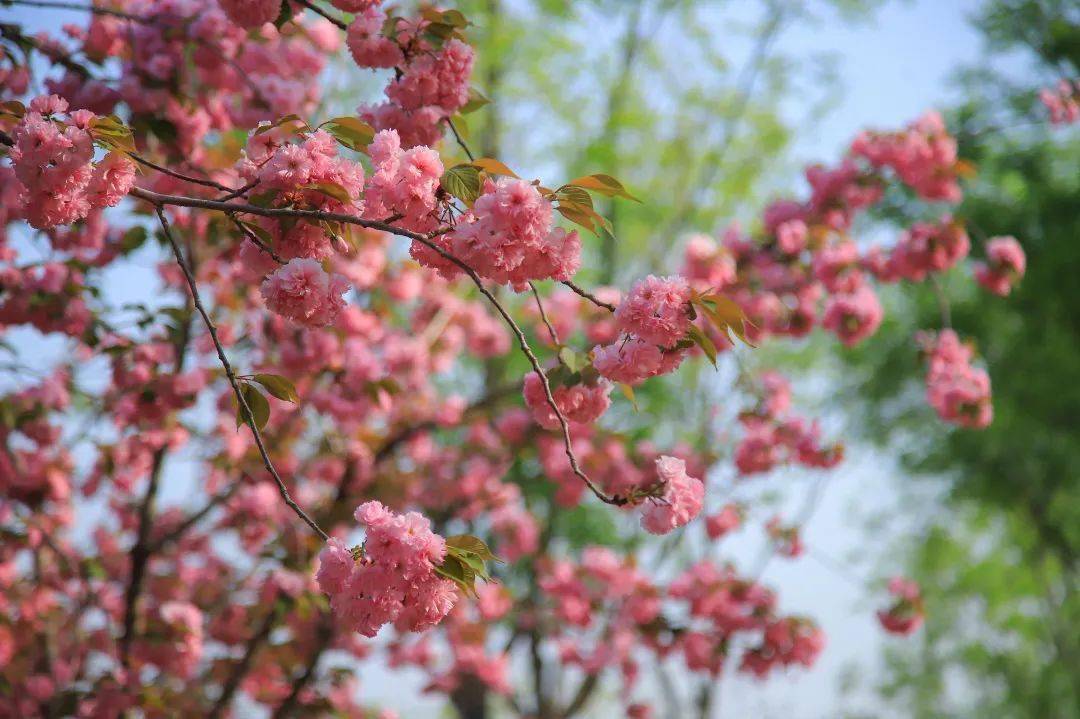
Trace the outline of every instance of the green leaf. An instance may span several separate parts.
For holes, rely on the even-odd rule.
[[[445,171],[440,180],[441,185],[445,191],[470,205],[479,197],[481,184],[479,170],[475,167],[467,163],[457,165]]]
[[[689,338],[702,349],[715,368],[716,365],[717,349],[712,339],[710,338],[696,325],[691,324],[688,333]]]
[[[470,535],[455,535],[446,538],[446,542],[448,549],[456,550],[474,555],[485,561],[501,561],[480,538]]]
[[[271,189],[266,192],[253,195],[250,201],[252,205],[264,208],[273,206],[279,195],[279,190],[275,189]]]
[[[120,246],[121,252],[125,254],[132,252],[142,246],[148,237],[148,233],[145,227],[139,226],[134,226],[125,232],[121,239]]]
[[[293,18],[293,10],[288,1],[289,0],[281,0],[278,14],[273,23],[275,27],[279,30],[288,22]]]
[[[339,143],[350,149],[361,152],[366,152],[366,148],[373,141],[376,131],[372,126],[358,118],[345,116],[331,119],[327,121],[320,126],[337,139]]]
[[[97,117],[90,121],[89,126],[90,134],[99,145],[108,149],[132,153],[137,152],[131,130],[115,114],[101,117]]]
[[[691,299],[691,303],[700,309],[707,319],[717,330],[730,338],[734,336],[753,348],[754,344],[747,340],[745,333],[748,320],[741,307],[734,301],[722,295],[716,294],[698,295]]]
[[[619,383],[619,387],[622,393],[631,403],[635,411],[636,412],[641,411],[636,401],[636,397],[633,389],[629,384],[623,383]]]
[[[299,124],[292,130],[297,131],[305,131],[310,129],[306,122],[299,116],[295,114],[288,114],[271,123],[261,125],[252,133],[257,136],[276,128],[289,124]]]
[[[564,201],[592,209],[594,209],[594,204],[591,197],[588,192],[581,188],[569,185],[565,185],[558,190],[556,194],[560,201]]]
[[[593,174],[577,178],[566,184],[582,188],[610,197],[622,197],[640,203],[641,201],[627,191],[620,181],[606,174]]]
[[[457,556],[448,553],[440,566],[434,568],[435,573],[454,582],[468,595],[475,595],[475,572]]]
[[[587,204],[582,204],[571,200],[564,196],[559,196],[559,201],[555,209],[570,221],[598,234],[604,229],[610,229],[610,222],[594,210],[590,198]]]
[[[481,158],[469,163],[473,166],[485,172],[490,175],[497,175],[520,178],[502,162],[493,158]]]
[[[292,381],[280,375],[260,373],[253,375],[252,379],[261,385],[274,397],[281,400],[293,403],[299,403],[299,397]]]
[[[249,231],[261,240],[265,244],[269,246],[273,244],[273,238],[270,232],[262,226],[255,223],[241,220],[240,223]]]
[[[241,394],[252,414],[255,426],[260,432],[266,425],[270,416],[270,408],[269,403],[265,396],[249,383],[244,383],[241,387]],[[242,406],[237,409],[237,427],[246,422]]]
[[[322,182],[318,183],[313,183],[301,186],[301,189],[318,191],[327,196],[346,204],[350,204],[353,200],[346,189],[339,184],[330,182]]]
[[[0,103],[0,115],[8,115],[20,120],[24,117],[26,110],[24,105],[20,102],[16,100],[11,100]]]
[[[475,88],[470,88],[468,100],[464,106],[458,111],[463,115],[474,112],[491,103],[492,101]]]

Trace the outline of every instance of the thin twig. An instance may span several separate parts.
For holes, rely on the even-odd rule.
[[[293,681],[290,692],[273,713],[272,719],[283,719],[292,715],[296,710],[300,695],[315,675],[319,661],[330,644],[334,634],[333,620],[329,614],[323,614],[316,629],[315,643],[310,657],[304,671]]]
[[[268,245],[252,231],[241,222],[232,214],[226,215],[232,223],[238,228],[245,237],[279,264],[286,264],[286,261],[282,258]]]
[[[565,280],[561,283],[570,289],[580,296],[590,301],[600,307],[606,309],[611,312],[615,312],[616,306],[601,300],[595,296],[569,280]]]
[[[249,672],[255,656],[258,650],[269,638],[279,614],[279,609],[276,599],[271,602],[271,607],[259,627],[249,639],[245,647],[244,653],[238,661],[234,663],[232,670],[223,686],[221,694],[208,715],[208,719],[215,719],[223,714],[228,708],[244,676]]]
[[[167,223],[162,213],[163,205],[186,206],[232,213],[246,213],[271,217],[295,217],[313,220],[335,221],[375,229],[409,238],[421,243],[458,267],[466,274],[485,298],[495,309],[516,336],[520,348],[541,381],[547,402],[560,423],[564,442],[564,449],[572,471],[599,500],[615,506],[625,506],[630,500],[620,496],[608,496],[595,484],[581,468],[573,449],[568,421],[554,399],[549,381],[520,327],[498,299],[486,287],[477,272],[469,265],[433,241],[436,236],[448,232],[451,228],[441,228],[425,235],[413,232],[381,222],[368,220],[348,214],[288,208],[264,208],[253,205],[221,202],[213,200],[161,194],[135,187],[130,194],[154,205],[162,222]],[[216,331],[212,330],[211,335],[218,347],[218,353],[248,419],[252,417],[221,347],[216,341]],[[274,475],[284,496],[289,497],[262,444],[261,437],[253,421],[249,423],[268,469]],[[189,288],[196,293],[194,279],[188,272],[174,243],[174,250],[188,278]],[[315,528],[305,513],[288,498],[291,507]],[[197,301],[196,305],[209,327],[214,325]],[[316,529],[325,539],[326,535],[321,529]]]
[[[459,133],[451,118],[447,117],[446,122],[460,147],[461,147],[470,161],[475,161],[475,157]]]
[[[212,180],[204,179],[186,175],[153,162],[133,152],[127,152],[126,154],[138,163],[169,176],[189,183],[196,184],[220,190],[226,192],[230,192],[234,191],[232,188]]]
[[[546,327],[555,346],[558,347],[560,343],[558,335],[555,329],[549,320],[546,313],[539,293],[534,283],[530,281],[529,286],[535,299],[541,319]]]
[[[326,19],[339,28],[339,29],[347,31],[348,25],[342,20],[332,15],[323,9],[317,6],[313,3],[306,0],[295,0],[296,3],[312,11]]]
[[[324,541],[330,539],[325,531],[307,515],[292,498],[283,480],[270,459],[251,409],[242,393],[240,385],[217,334],[217,328],[204,306],[199,295],[195,278],[187,264],[173,235],[162,205],[156,204],[155,209],[165,236],[184,275],[194,304],[207,328],[229,382],[240,406],[242,417],[250,429],[265,467],[274,479],[285,503]]]
[[[0,4],[55,9],[59,9],[88,12],[93,14],[109,16],[142,23],[149,23],[152,19],[109,8],[70,2],[38,0],[4,0]]]
[[[173,529],[160,537],[151,545],[149,551],[155,553],[167,545],[177,540],[195,525],[203,519],[215,508],[230,498],[239,488],[241,484],[237,482],[232,484],[224,491],[214,496],[200,509],[189,516]]]

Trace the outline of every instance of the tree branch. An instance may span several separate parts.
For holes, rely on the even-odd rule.
[[[450,231],[446,226],[426,235],[413,232],[378,221],[367,220],[353,215],[312,210],[287,208],[264,208],[253,205],[156,193],[135,187],[130,194],[154,205],[163,224],[168,227],[161,208],[166,205],[192,207],[232,213],[245,213],[271,217],[289,217],[340,222],[375,229],[409,238],[421,243],[461,269],[498,313],[516,336],[520,348],[541,381],[547,403],[559,421],[564,441],[564,449],[572,471],[599,500],[614,506],[624,506],[630,502],[626,497],[606,495],[581,468],[573,449],[568,421],[554,399],[549,381],[520,327],[502,304],[483,283],[479,275],[466,263],[434,242],[432,238]],[[196,305],[208,326],[223,364],[247,418],[252,419],[249,408],[242,396],[223,349],[217,341],[216,328],[197,300]],[[255,424],[249,423],[268,469],[278,482],[287,503],[325,538],[325,534],[293,503],[262,446],[262,441]],[[197,291],[194,280],[186,268],[174,241],[168,236],[194,295]]]
[[[330,539],[324,530],[307,515],[292,498],[283,480],[270,459],[252,411],[243,395],[240,385],[217,334],[217,329],[204,306],[199,295],[195,278],[184,259],[180,249],[173,236],[163,208],[162,204],[155,204],[155,209],[166,238],[185,277],[194,304],[207,328],[221,363],[241,409],[241,415],[251,431],[264,466],[274,479],[285,503],[324,541]]]

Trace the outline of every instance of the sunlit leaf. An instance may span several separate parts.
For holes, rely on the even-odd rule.
[[[339,184],[330,182],[321,182],[301,186],[301,189],[312,190],[317,191],[343,203],[348,204],[353,201],[347,190]]]
[[[479,170],[475,166],[468,164],[459,164],[445,171],[440,180],[440,184],[447,193],[462,200],[470,205],[479,197],[481,185]]]
[[[469,97],[467,103],[458,111],[463,115],[472,113],[491,103],[491,100],[484,95],[478,90],[474,88],[470,88]]]
[[[270,408],[268,400],[257,388],[245,382],[241,387],[241,394],[251,412],[255,427],[261,431],[266,425],[270,416]],[[246,421],[242,406],[237,409],[237,428]]]
[[[350,149],[361,152],[366,152],[366,148],[373,141],[376,131],[372,126],[358,118],[345,116],[331,119],[322,124],[321,128],[326,130],[330,134],[341,144]]]
[[[714,366],[716,367],[717,349],[712,339],[702,332],[700,328],[695,325],[691,324],[688,335],[692,341],[700,347]]]
[[[500,161],[492,158],[481,158],[469,163],[473,166],[491,175],[498,175],[519,178],[516,174]]]
[[[281,400],[293,403],[299,403],[299,397],[292,381],[280,375],[260,373],[253,375],[252,379],[261,385],[274,397]]]
[[[626,190],[622,183],[613,177],[605,174],[593,174],[577,178],[566,184],[572,186],[579,187],[611,197],[621,197],[638,202],[642,202]]]

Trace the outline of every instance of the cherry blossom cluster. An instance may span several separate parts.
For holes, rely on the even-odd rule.
[[[729,502],[718,511],[705,517],[706,532],[710,539],[717,540],[736,530],[744,523],[744,508],[737,503]]]
[[[583,549],[579,563],[564,559],[550,560],[541,566],[538,582],[552,608],[553,617],[543,625],[556,645],[562,664],[579,667],[587,674],[595,675],[607,667],[619,668],[624,686],[629,690],[637,680],[640,670],[639,663],[634,654],[637,642],[636,635],[654,625],[660,616],[662,605],[661,591],[628,557],[621,557],[608,547],[589,546]]]
[[[662,487],[662,494],[646,499],[642,508],[641,526],[647,531],[653,534],[666,534],[675,529],[685,525],[698,515],[702,509],[705,491],[704,485],[702,481],[687,474],[685,461],[672,456],[662,456],[656,460],[656,469],[658,480]]]
[[[1007,296],[1018,281],[1023,277],[1026,267],[1026,256],[1020,244],[1013,236],[990,238],[985,245],[986,260],[975,264],[974,275],[977,282],[989,291],[1000,296]]]
[[[429,520],[416,512],[394,513],[377,501],[368,501],[357,508],[355,518],[365,528],[365,541],[356,553],[338,540],[332,538],[320,554],[317,580],[321,589],[329,595],[337,619],[351,629],[369,637],[375,636],[383,625],[391,623],[403,630],[421,632],[439,623],[453,607],[458,595],[454,583],[439,576],[435,571],[447,553],[444,539],[431,531]]]
[[[888,591],[894,598],[893,603],[886,609],[878,611],[877,615],[880,623],[884,629],[890,633],[902,635],[909,635],[918,629],[923,623],[925,614],[919,584],[912,580],[900,576],[891,578],[888,584]]]
[[[696,291],[719,290],[733,298],[749,316],[748,337],[760,341],[771,335],[803,337],[819,324],[847,346],[855,346],[873,335],[883,320],[883,310],[871,282],[926,281],[955,267],[968,256],[971,243],[963,224],[946,213],[933,222],[916,222],[901,233],[893,246],[862,246],[848,235],[856,217],[878,203],[891,183],[900,183],[926,202],[955,204],[962,198],[958,183],[971,169],[957,157],[955,140],[949,136],[938,113],[928,113],[899,132],[865,132],[854,140],[845,159],[834,169],[812,165],[805,174],[812,190],[807,201],[777,200],[764,211],[762,235],[750,237],[733,225],[719,242],[699,234],[688,239],[682,272]],[[980,370],[934,383],[935,390],[928,393],[933,407],[949,421],[958,421],[957,405],[973,402],[987,409],[960,424],[979,428],[989,422],[989,381]],[[974,265],[975,280],[994,293],[1005,294],[1022,275],[1026,264],[1021,246],[1012,238],[994,238],[986,244],[986,261]],[[739,464],[743,471],[762,471],[776,465],[779,444],[768,425],[750,416]],[[727,338],[702,324],[721,352],[731,347]],[[794,441],[808,431],[791,425]]]
[[[971,364],[974,352],[972,347],[962,342],[956,332],[946,328],[935,335],[924,334],[921,338],[927,357],[926,394],[928,402],[943,420],[965,427],[983,428],[989,425],[993,416],[990,378],[986,371]]]
[[[236,164],[237,175],[245,182],[252,184],[268,197],[275,206],[291,205],[308,209],[340,213],[355,213],[360,207],[365,181],[363,165],[339,156],[337,141],[324,130],[316,130],[310,133],[297,130],[292,122],[273,127],[266,123],[249,137],[243,156]],[[326,259],[334,250],[326,233],[318,224],[261,217],[257,222],[270,236],[273,247],[279,256],[286,258]],[[245,253],[255,268],[273,266],[269,257],[257,258],[258,248],[245,243]]]
[[[775,545],[779,554],[789,558],[799,558],[805,551],[805,546],[801,538],[800,528],[796,525],[785,524],[779,516],[773,516],[765,525],[766,533]]]
[[[318,100],[318,83],[313,82],[325,65],[327,56],[341,48],[341,36],[326,19],[300,15],[279,28],[272,24],[283,5],[269,0],[119,0],[110,6],[131,16],[133,20],[110,14],[93,14],[88,28],[65,28],[84,54],[100,62],[115,57],[121,64],[121,81],[114,87],[70,70],[58,81],[49,80],[51,90],[67,98],[76,107],[85,107],[106,115],[121,101],[130,108],[134,117],[146,119],[146,132],[156,136],[162,149],[178,159],[199,164],[209,148],[203,141],[213,130],[224,131],[233,127],[250,128],[261,120],[312,112]],[[196,86],[199,92],[175,91]]]
[[[267,277],[261,285],[261,293],[269,309],[297,323],[315,327],[328,325],[334,322],[345,303],[342,296],[349,288],[347,279],[338,273],[328,274],[315,259],[293,259]]]
[[[1045,88],[1040,91],[1039,98],[1049,113],[1051,123],[1057,125],[1065,125],[1080,122],[1080,80],[1061,79],[1055,86]]]
[[[129,192],[135,181],[135,167],[131,160],[116,152],[110,153],[97,163],[93,163],[94,149],[93,125],[96,115],[88,110],[79,109],[65,115],[69,107],[67,100],[55,95],[37,97],[32,100],[28,110],[13,131],[14,144],[9,153],[14,176],[21,185],[21,207],[19,211],[34,228],[44,229],[84,219],[92,210],[115,205]]]
[[[824,635],[812,621],[801,617],[787,617],[776,614],[776,595],[758,583],[741,578],[730,565],[721,567],[706,560],[693,565],[671,583],[668,592],[671,597],[685,603],[691,624],[676,634],[676,645],[684,656],[688,669],[715,676],[722,672],[733,648],[733,638],[738,637],[746,648],[738,662],[739,670],[764,678],[772,669],[796,665],[811,666],[824,647]]]
[[[957,203],[961,197],[957,166],[957,143],[948,133],[942,116],[936,112],[928,112],[899,132],[863,132],[853,141],[851,149],[853,155],[867,159],[876,168],[886,167],[894,171],[901,180],[924,199]]]
[[[570,280],[580,267],[581,241],[576,230],[568,231],[553,225],[553,206],[551,200],[543,196],[534,185],[519,179],[486,179],[480,195],[469,212],[459,219],[453,232],[440,241],[441,245],[480,276],[502,284],[510,284],[520,291],[529,281],[547,279]],[[414,246],[414,256],[422,263],[439,269],[451,278],[460,273],[459,267],[426,248],[422,250]]]
[[[935,223],[917,223],[903,233],[889,255],[885,258],[875,254],[867,262],[868,268],[879,281],[890,282],[902,279],[921,281],[933,273],[941,273],[953,267],[970,253],[970,241],[964,228],[948,216]]]
[[[611,383],[601,378],[589,383],[583,381],[572,385],[562,385],[551,387],[552,396],[559,410],[568,422],[586,424],[593,422],[606,412],[610,404]],[[532,412],[534,420],[545,429],[554,430],[560,427],[559,419],[549,403],[542,382],[536,373],[531,372],[525,376],[523,384],[523,393],[526,404]]]
[[[410,19],[395,16],[389,18],[378,2],[346,3],[356,15],[348,29],[346,44],[359,67],[395,69],[395,77],[385,88],[386,102],[359,106],[358,114],[378,129],[396,129],[405,147],[435,144],[441,137],[446,121],[469,102],[470,94],[469,82],[474,61],[474,49],[456,36],[449,37],[431,32],[432,21],[425,17]]]
[[[735,450],[734,462],[741,475],[745,476],[769,471],[780,465],[794,462],[807,467],[828,468],[836,466],[843,458],[843,444],[822,445],[821,432],[816,421],[811,422],[790,413],[791,389],[787,379],[775,371],[765,371],[758,377],[756,405],[738,416],[744,432]]]
[[[318,8],[350,13],[346,44],[360,65],[389,71],[385,102],[359,111],[379,132],[350,117],[307,126],[319,102],[319,75],[344,35],[302,4],[262,0],[114,0],[59,36],[35,35],[49,97],[28,100],[30,74],[19,58],[0,53],[0,139],[14,142],[0,166],[0,323],[5,331],[32,328],[63,345],[69,360],[50,374],[11,362],[16,385],[0,396],[0,678],[15,699],[0,716],[72,715],[110,717],[157,710],[197,717],[233,711],[236,695],[270,713],[368,715],[349,667],[387,649],[390,665],[418,667],[447,699],[513,693],[517,651],[528,641],[542,662],[576,668],[595,684],[604,670],[621,674],[628,717],[651,717],[650,706],[630,698],[645,661],[680,660],[709,679],[731,662],[758,676],[814,662],[824,638],[811,620],[780,615],[775,594],[727,566],[663,555],[657,572],[607,546],[578,549],[566,525],[592,524],[586,486],[569,465],[559,414],[570,424],[570,450],[597,488],[626,509],[615,540],[674,531],[704,512],[703,533],[715,541],[748,524],[748,508],[733,501],[706,512],[704,479],[721,457],[714,426],[660,448],[643,431],[601,422],[613,387],[668,373],[712,343],[722,353],[732,342],[707,316],[703,297],[729,297],[750,317],[747,338],[801,337],[820,325],[850,345],[872,336],[882,318],[872,282],[919,281],[956,266],[967,253],[967,235],[949,218],[911,227],[892,248],[867,248],[853,236],[856,219],[898,184],[925,201],[954,203],[966,168],[934,114],[900,131],[861,135],[837,167],[808,167],[809,196],[770,204],[757,233],[690,237],[681,275],[647,276],[628,290],[589,287],[596,304],[563,286],[543,293],[544,313],[527,297],[503,299],[546,364],[555,411],[536,372],[499,377],[513,338],[465,273],[521,291],[533,280],[571,280],[581,265],[583,237],[555,225],[569,195],[506,175],[489,159],[447,169],[436,147],[455,114],[480,101],[468,86],[473,60],[459,12],[423,6],[415,19],[396,17],[377,0],[334,0]],[[787,380],[765,372],[745,413],[733,464],[744,476],[790,462],[828,468],[840,460],[841,446],[824,444],[816,425],[793,415]],[[928,397],[945,419],[978,427],[989,420],[989,381],[951,329],[929,343]],[[463,599],[452,579],[461,536],[444,540],[432,526],[479,534],[507,564]],[[237,430],[236,395],[221,375],[219,349],[270,411],[260,435],[281,478],[269,474],[252,432]],[[998,237],[975,275],[992,292],[1010,288],[1024,271],[1023,253]],[[146,232],[158,204],[217,330],[214,338],[201,323],[183,270]],[[157,262],[153,301],[113,304],[114,268]],[[252,211],[252,207],[347,214],[386,231]],[[798,527],[765,524],[779,554],[801,554]],[[124,151],[147,161],[129,215],[105,210],[134,188],[134,166]],[[903,587],[887,616],[923,615],[917,591]],[[292,510],[299,506],[333,538],[324,543]],[[359,547],[345,544],[356,517],[365,535]],[[186,204],[147,202],[148,193],[189,198]],[[25,222],[45,229],[25,243]],[[338,146],[368,154],[366,167]],[[237,210],[203,210],[226,200]]]
[[[634,285],[614,312],[615,329],[621,334],[607,346],[594,348],[594,366],[601,375],[613,381],[632,385],[641,383],[647,378],[674,372],[686,356],[686,346],[682,345],[691,324],[690,286],[682,276],[660,278],[650,275]]]

